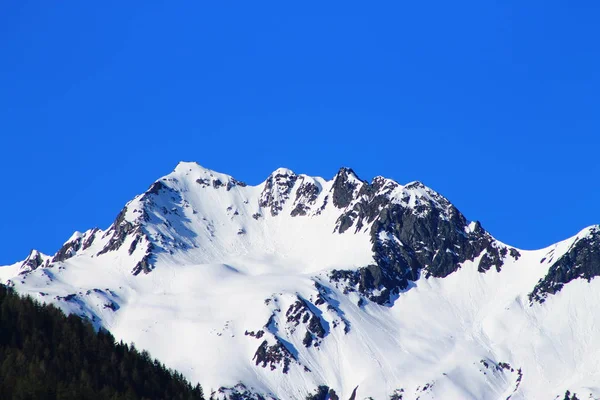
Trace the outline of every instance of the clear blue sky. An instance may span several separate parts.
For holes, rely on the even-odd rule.
[[[600,138],[600,1],[565,1],[299,2],[211,2],[197,1],[59,2],[3,0],[0,10],[0,166],[4,177],[0,191],[0,265],[23,259],[32,247],[53,254],[73,231],[108,227],[123,205],[161,176],[170,172],[180,160],[190,160],[256,185],[281,165],[299,172],[331,178],[340,166],[350,166],[365,180],[381,174],[403,183],[418,179],[448,197],[469,219],[478,220],[500,240],[524,248],[537,248],[565,238],[600,220]]]

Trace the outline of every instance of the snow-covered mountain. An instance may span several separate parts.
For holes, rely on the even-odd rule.
[[[217,398],[233,398],[322,399],[529,399],[600,398],[600,279],[592,279],[600,274],[600,227],[589,227],[574,237],[541,250],[523,251],[497,241],[476,222],[469,222],[447,199],[417,181],[403,186],[382,176],[365,183],[351,170],[343,167],[332,180],[296,174],[286,169],[277,169],[259,186],[249,186],[227,175],[208,170],[195,163],[181,162],[173,172],[160,179],[126,205],[109,228],[76,232],[52,257],[33,250],[24,261],[0,268],[0,279],[18,291],[81,316],[111,331],[116,337],[135,344],[202,385]]]

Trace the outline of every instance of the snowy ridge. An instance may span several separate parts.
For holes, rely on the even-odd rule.
[[[365,183],[350,168],[342,168],[332,180],[298,174],[284,168],[277,169],[262,184],[252,187],[231,177],[185,161],[125,205],[110,228],[77,232],[51,257],[33,250],[23,262],[0,268],[0,279],[15,289],[83,317],[111,331],[118,339],[131,340],[219,397],[303,399],[312,394],[315,398],[434,399],[515,399],[564,398],[567,389],[581,398],[600,398],[599,352],[591,345],[598,332],[600,288],[600,229],[596,226],[585,229],[575,237],[541,250],[523,251],[497,241],[476,222],[470,222],[444,197],[417,181],[403,185],[381,176]]]

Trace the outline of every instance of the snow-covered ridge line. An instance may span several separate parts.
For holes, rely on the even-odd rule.
[[[310,394],[330,396],[417,399],[436,398],[554,398],[568,390],[599,395],[590,385],[599,375],[577,375],[565,360],[582,365],[593,365],[593,355],[586,341],[600,315],[586,304],[597,304],[596,276],[600,275],[600,229],[593,225],[576,236],[539,251],[523,251],[497,241],[477,222],[469,222],[447,199],[418,181],[404,185],[380,176],[366,183],[350,168],[342,168],[331,180],[299,174],[284,168],[275,169],[263,183],[253,186],[186,161],[126,204],[108,230],[95,229],[75,233],[52,257],[33,250],[24,262],[0,268],[0,279],[16,288],[112,331],[117,338],[134,342],[213,391],[216,398],[304,398]],[[565,341],[574,343],[563,351]],[[530,331],[537,337],[528,341]]]
[[[227,208],[238,236],[244,236],[258,224],[248,220],[248,214],[256,221],[275,217],[287,207],[286,214],[292,217],[317,217],[329,206],[337,214],[333,231],[342,234],[346,232],[369,234],[372,245],[371,255],[352,269],[332,269],[331,278],[381,304],[393,302],[396,295],[424,272],[428,276],[444,277],[460,268],[461,264],[480,255],[478,271],[483,272],[493,267],[499,271],[507,254],[517,260],[521,252],[496,240],[476,222],[468,222],[446,198],[416,180],[404,186],[378,175],[369,183],[360,179],[353,169],[342,167],[332,180],[296,174],[287,168],[277,168],[261,185],[249,186],[229,175],[207,169],[194,162],[180,162],[173,172],[155,181],[147,190],[129,202],[106,231],[95,228],[84,233],[76,232],[52,258],[43,258],[34,251],[22,263],[20,270],[25,273],[41,266],[47,267],[84,252],[92,246],[94,253],[89,256],[101,256],[127,245],[129,257],[136,262],[130,271],[134,274],[150,273],[159,257],[179,251],[193,253],[201,257],[188,257],[195,262],[219,262],[228,251],[225,247],[248,252],[248,244],[229,238],[228,243],[213,243],[210,250],[203,245],[204,235],[215,237],[215,220],[223,226],[223,215],[210,219],[193,207],[190,198],[198,200],[202,191],[212,195],[212,200],[232,202]],[[531,293],[530,300],[543,301],[547,293],[554,294],[571,280],[581,277],[588,279],[599,274],[588,267],[589,262],[584,262],[583,272],[563,278],[547,277],[553,284],[541,282]],[[577,237],[595,234],[594,226],[583,230]],[[203,220],[192,224],[194,216],[185,216],[190,209]],[[262,242],[269,241],[262,231]],[[243,204],[233,208],[241,199]],[[205,224],[199,233],[197,227]],[[227,192],[225,197],[218,192]],[[396,241],[387,241],[392,236]]]

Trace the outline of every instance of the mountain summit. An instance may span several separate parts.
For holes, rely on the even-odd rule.
[[[365,182],[350,168],[343,168],[330,180],[295,173],[285,168],[276,169],[261,185],[252,186],[194,163],[184,162],[125,205],[107,230],[96,228],[72,236],[52,257],[33,250],[24,261],[0,269],[0,279],[17,290],[87,319],[126,341],[133,341],[193,381],[198,381],[217,398],[338,399],[424,399],[443,398],[478,399],[534,399],[564,397],[567,390],[581,397],[600,396],[598,354],[592,345],[600,319],[598,308],[600,264],[600,227],[589,227],[574,237],[542,250],[524,251],[499,242],[477,222],[468,221],[446,198],[418,181],[403,185],[381,176]]]

